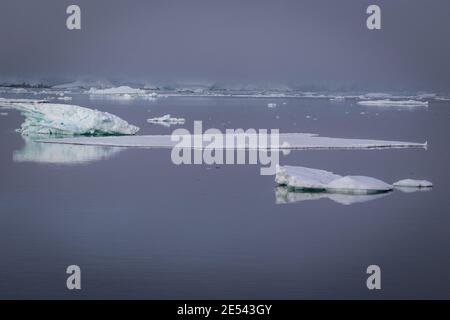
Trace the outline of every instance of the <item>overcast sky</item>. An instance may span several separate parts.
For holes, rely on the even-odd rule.
[[[154,81],[215,81],[233,83],[253,83],[257,82],[295,84],[323,83],[340,85],[347,84],[398,89],[413,89],[450,91],[450,1],[446,0],[259,0],[114,0],[38,0],[1,0],[0,5],[0,76],[38,79],[52,76],[74,78],[82,76],[146,79]],[[379,4],[382,10],[382,31],[369,31],[366,27],[366,9],[369,4]],[[78,4],[82,11],[82,31],[68,31],[66,27],[66,7],[71,4]]]

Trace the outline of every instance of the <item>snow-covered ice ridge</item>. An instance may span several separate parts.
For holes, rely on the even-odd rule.
[[[428,101],[408,100],[396,100],[385,99],[381,100],[374,100],[360,101],[356,102],[360,105],[367,106],[388,106],[411,107],[415,107],[419,106],[428,107]]]
[[[24,135],[127,135],[133,135],[140,131],[138,127],[131,125],[123,119],[109,113],[90,109],[74,105],[46,103],[41,101],[25,100],[1,99],[0,105],[18,110],[25,116],[25,121],[21,126],[20,132]]]
[[[275,180],[278,185],[285,186],[293,190],[319,191],[333,193],[367,194],[381,193],[391,191],[393,186],[375,178],[364,176],[341,176],[328,171],[303,167],[297,166],[277,166]]]
[[[355,139],[321,137],[314,134],[300,133],[279,133],[279,144],[272,144],[272,140],[267,147],[273,150],[275,149],[288,150],[296,149],[300,150],[321,149],[371,149],[394,148],[426,148],[427,144],[423,143],[377,140]],[[109,137],[81,137],[57,139],[43,139],[38,142],[49,143],[75,144],[86,145],[111,146],[149,148],[171,148],[176,147],[177,143],[171,140],[171,135],[140,135],[135,136]],[[213,137],[208,137],[208,134],[203,134],[202,138],[195,135],[188,136],[192,141],[191,145],[195,146],[194,141],[203,141],[203,148],[210,143],[204,141],[212,141]],[[240,146],[238,144],[235,148],[249,148],[248,141],[245,137],[240,137],[245,141],[245,145]],[[227,148],[226,143],[224,148]]]

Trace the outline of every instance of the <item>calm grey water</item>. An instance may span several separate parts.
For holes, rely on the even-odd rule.
[[[170,150],[118,149],[91,147],[44,146],[25,141],[15,130],[24,119],[14,110],[6,110],[8,116],[0,116],[0,298],[164,298],[187,299],[245,298],[252,299],[348,298],[450,298],[450,235],[449,164],[450,102],[431,102],[429,108],[379,108],[358,106],[352,101],[338,102],[316,99],[212,98],[174,97],[148,101],[93,100],[79,95],[71,103],[111,112],[142,128],[140,134],[170,134],[175,127],[167,128],[146,123],[145,119],[169,113],[186,119],[186,128],[192,130],[194,120],[203,120],[203,128],[279,128],[281,132],[308,132],[337,137],[403,140],[429,143],[428,150],[296,151],[279,159],[281,163],[330,170],[339,174],[368,175],[391,183],[402,178],[425,178],[435,184],[433,191],[408,193],[395,191],[383,197],[346,206],[326,198],[278,205],[273,176],[260,176],[258,166],[209,166],[205,165],[175,166],[170,159]],[[72,264],[80,265],[82,272],[82,291],[66,290],[66,267]],[[382,272],[382,290],[374,292],[366,288],[366,267],[372,264],[380,265]],[[267,108],[268,102],[277,102],[278,108]]]

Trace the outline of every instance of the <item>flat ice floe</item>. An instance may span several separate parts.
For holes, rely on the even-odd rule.
[[[163,126],[169,127],[172,125],[183,124],[185,123],[185,119],[183,118],[179,118],[171,117],[171,115],[170,114],[166,114],[166,115],[159,117],[152,118],[147,120],[148,123],[164,125]]]
[[[292,150],[302,150],[339,149],[372,149],[395,148],[426,148],[428,144],[422,143],[395,141],[337,138],[321,137],[314,134],[300,133],[279,133],[279,144],[274,144],[271,140],[266,147],[271,149]],[[138,135],[136,136],[98,137],[80,137],[56,139],[43,139],[39,142],[50,143],[75,144],[110,146],[151,148],[171,148],[176,147],[177,142],[171,140],[171,135]],[[191,139],[191,145],[196,146],[195,141],[202,141],[202,148],[206,147],[213,138],[215,138],[206,134],[200,135],[191,135],[184,139]],[[231,148],[236,149],[250,149],[248,141],[245,137],[239,138],[239,133],[233,136],[238,138],[237,140],[244,141],[244,144],[237,144]],[[224,144],[224,149],[230,148]],[[226,140],[226,134],[223,140]],[[184,137],[183,135],[178,137]]]
[[[278,166],[276,170],[275,180],[278,185],[285,186],[292,190],[306,191],[313,191],[333,193],[356,194],[371,194],[387,192],[392,190],[393,186],[382,181],[374,178],[363,176],[340,176],[328,171],[303,167],[297,166]]]
[[[21,126],[20,132],[24,135],[132,135],[138,132],[139,128],[129,124],[124,120],[116,116],[111,114],[74,105],[63,104],[43,103],[36,101],[31,102],[29,101],[25,102],[8,100],[4,102],[0,101],[0,105],[13,108],[21,112],[25,119]]]
[[[413,107],[420,106],[427,107],[428,105],[428,101],[408,100],[395,100],[386,99],[382,100],[376,100],[358,101],[357,104],[365,106],[390,106],[409,107]]]
[[[414,188],[429,188],[433,186],[432,182],[425,180],[404,179],[403,179],[393,183],[393,186],[397,187]]]

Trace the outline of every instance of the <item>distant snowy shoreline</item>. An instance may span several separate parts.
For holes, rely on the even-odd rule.
[[[161,97],[232,97],[243,98],[294,98],[327,99],[331,102],[338,103],[349,101],[355,101],[359,104],[368,106],[377,105],[391,105],[395,106],[408,105],[414,106],[425,105],[429,101],[450,101],[450,94],[420,93],[392,93],[350,92],[317,91],[317,92],[310,91],[279,89],[253,89],[193,87],[172,88],[146,87],[135,87],[123,85],[119,86],[103,85],[96,83],[91,86],[85,87],[79,83],[68,85],[57,85],[52,87],[36,86],[12,86],[4,87],[0,86],[0,94],[22,94],[45,95],[59,95],[61,101],[63,95],[88,95],[94,98],[127,99],[139,98],[150,99],[155,99]]]

